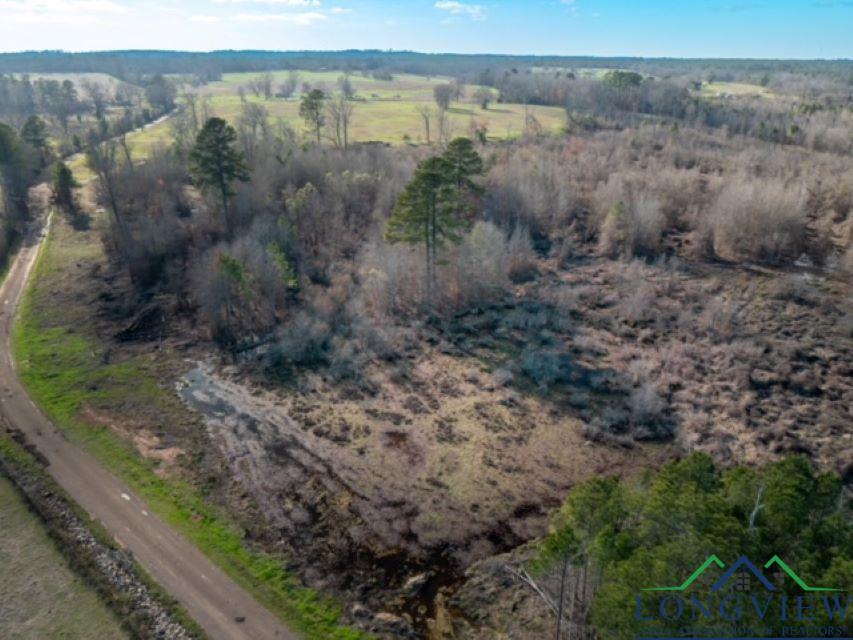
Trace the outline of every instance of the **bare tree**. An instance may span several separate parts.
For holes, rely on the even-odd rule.
[[[430,128],[433,110],[429,105],[417,105],[416,110],[421,117],[424,125],[425,131],[426,143],[431,145],[431,130]]]
[[[486,87],[481,87],[474,93],[474,97],[483,110],[487,110],[490,103],[494,98],[492,90]]]
[[[248,87],[255,97],[260,97],[263,91],[264,83],[263,76],[259,76],[249,80],[247,85]]]
[[[129,172],[133,173],[133,164],[130,147],[129,146],[126,135],[122,134],[123,135],[118,136],[118,142],[122,149],[124,153],[126,165],[125,165]]]
[[[340,76],[337,81],[339,89],[345,99],[350,100],[355,96],[355,90],[350,79],[349,74],[345,74]]]
[[[453,97],[456,101],[460,101],[465,97],[466,91],[466,86],[464,78],[458,78],[453,81],[452,85],[454,90]]]
[[[435,86],[433,90],[434,99],[440,110],[444,110],[448,109],[452,98],[455,93],[455,88],[450,84],[441,84]]]
[[[198,111],[198,94],[192,91],[184,91],[182,94],[182,99],[186,107],[186,111],[189,116],[189,122],[193,132],[197,132],[200,126],[200,123]]]
[[[280,87],[280,96],[286,99],[293,96],[299,86],[300,80],[300,75],[298,71],[292,70],[288,72],[286,80]]]
[[[261,76],[258,80],[261,92],[266,100],[270,100],[273,95],[273,75],[268,72]]]
[[[259,139],[259,133],[261,139],[266,137],[268,132],[268,122],[269,114],[266,108],[261,104],[252,102],[248,102],[243,105],[242,110],[237,122],[238,130],[238,135],[244,154],[250,158],[254,157],[254,152]]]
[[[441,146],[445,146],[450,140],[452,136],[452,124],[448,115],[447,111],[443,109],[439,109],[436,116],[436,125],[438,142]]]
[[[329,136],[336,147],[345,149],[348,148],[349,136],[349,128],[354,108],[354,104],[346,98],[345,94],[340,94],[331,100],[326,106],[328,118],[332,126],[332,132]]]
[[[92,103],[95,117],[100,120],[105,115],[108,98],[105,88],[102,84],[88,80],[84,80],[81,84],[84,91]]]
[[[99,144],[93,140],[86,152],[86,158],[87,166],[99,177],[98,187],[104,194],[114,219],[120,242],[124,242],[128,236],[126,225],[119,203],[120,199],[118,192],[121,165],[118,159],[118,143],[114,140],[108,140]]]

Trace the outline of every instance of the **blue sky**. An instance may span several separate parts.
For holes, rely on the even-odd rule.
[[[223,49],[334,49],[357,48],[400,49],[439,52],[706,57],[853,58],[853,0],[766,0],[761,3],[737,0],[427,0],[396,1],[378,0],[190,0],[178,3],[161,0],[0,0],[0,51],[32,49],[98,50],[131,48],[200,50]]]

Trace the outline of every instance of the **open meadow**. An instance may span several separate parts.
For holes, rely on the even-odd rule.
[[[754,84],[734,82],[703,82],[701,88],[698,92],[701,96],[706,98],[725,97],[754,97],[771,98],[775,97],[775,93],[766,87],[760,85]]]
[[[419,144],[426,143],[425,125],[418,108],[430,108],[434,120],[439,112],[432,93],[436,86],[449,83],[451,78],[402,74],[390,80],[381,80],[360,75],[347,76],[354,89],[351,140],[358,142],[378,141],[394,144],[409,142]],[[464,96],[452,101],[447,111],[450,136],[469,135],[474,128],[485,130],[487,137],[494,140],[519,137],[527,131],[558,132],[565,124],[564,110],[560,107],[501,103],[493,102],[484,110],[474,97],[480,87],[472,85],[465,87]],[[299,114],[299,93],[287,99],[275,97],[268,100],[252,94],[248,86],[259,74],[224,74],[222,81],[208,84],[201,88],[200,94],[209,98],[209,112],[234,123],[241,113],[243,101],[262,104],[272,119],[280,118],[298,132],[310,133]],[[338,92],[338,80],[344,75],[338,71],[319,72],[299,72],[300,89],[304,85],[323,90],[326,96]],[[288,71],[271,73],[274,90],[287,80]],[[136,141],[144,144],[159,133],[154,127]],[[433,122],[432,142],[436,135],[436,126]],[[238,94],[243,86],[244,100]]]

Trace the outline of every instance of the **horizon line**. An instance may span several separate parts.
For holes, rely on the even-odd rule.
[[[177,49],[152,48],[148,49],[132,48],[130,49],[82,49],[78,50],[60,49],[27,49],[0,51],[0,56],[61,54],[70,55],[110,54],[123,53],[170,53],[206,55],[222,53],[243,54],[336,54],[358,53],[377,55],[393,55],[406,54],[430,56],[485,57],[516,58],[535,58],[618,60],[647,61],[711,61],[724,62],[728,61],[775,62],[781,61],[798,62],[832,62],[853,63],[853,57],[824,57],[802,58],[759,57],[648,56],[633,54],[613,54],[609,55],[566,53],[500,53],[484,51],[471,53],[437,50],[433,51],[406,49],[383,49],[363,48],[329,49]]]

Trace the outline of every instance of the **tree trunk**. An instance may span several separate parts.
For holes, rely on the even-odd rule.
[[[223,209],[223,216],[225,223],[226,229],[229,239],[232,235],[232,227],[228,207],[227,185],[224,180],[220,180],[220,187]]]
[[[560,589],[558,605],[556,632],[555,636],[556,640],[561,640],[561,630],[564,607],[565,590],[569,560],[567,554],[563,561],[561,573]]]
[[[432,311],[432,301],[431,282],[432,278],[431,271],[431,247],[430,220],[429,216],[426,217],[424,230],[426,270],[426,291],[427,307],[430,314]]]

